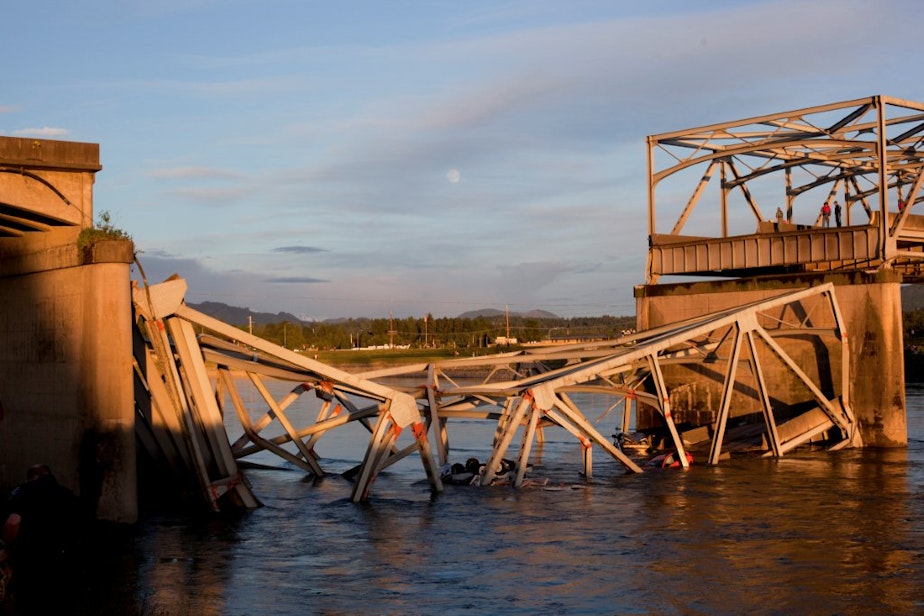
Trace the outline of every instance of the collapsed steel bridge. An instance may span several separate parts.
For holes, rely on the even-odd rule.
[[[641,473],[644,461],[625,452],[597,429],[576,401],[577,393],[603,394],[613,399],[607,412],[622,410],[614,429],[629,433],[632,404],[650,406],[662,420],[663,449],[675,452],[682,466],[687,467],[687,449],[704,447],[708,464],[717,464],[733,450],[779,458],[800,445],[812,444],[832,449],[862,445],[848,397],[850,374],[847,336],[832,284],[781,294],[775,298],[607,341],[531,348],[501,354],[350,373],[273,344],[195,310],[185,304],[186,282],[178,278],[132,290],[137,328],[135,362],[139,438],[150,455],[179,476],[193,472],[209,506],[218,511],[226,503],[253,508],[259,504],[237,462],[258,452],[270,452],[313,477],[328,473],[313,446],[328,433],[355,422],[367,428],[365,456],[351,472],[353,502],[365,501],[380,471],[409,455],[418,455],[432,492],[443,490],[439,469],[449,461],[449,435],[454,418],[476,418],[495,424],[490,455],[476,484],[490,486],[519,433],[512,485],[523,486],[532,446],[549,429],[563,429],[582,444],[581,473],[592,478],[592,451],[597,447],[632,473]],[[661,371],[666,364],[704,366],[723,385],[717,418],[711,425],[688,430],[675,424],[671,411],[671,395]],[[809,338],[835,351],[830,360],[806,370],[779,342],[786,337]],[[323,401],[315,420],[300,426],[286,410],[309,391]],[[243,376],[261,395],[261,405],[246,404],[238,386]],[[289,393],[277,400],[266,385],[271,380],[292,383]],[[243,433],[229,437],[225,414],[236,415]],[[420,380],[417,386],[402,388],[387,384],[396,377]],[[788,375],[786,379],[766,379],[765,368],[771,364]],[[458,384],[475,370],[481,376],[477,384]],[[738,407],[758,407],[757,413],[737,411]]]

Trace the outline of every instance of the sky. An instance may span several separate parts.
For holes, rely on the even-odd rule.
[[[132,236],[149,284],[177,273],[188,281],[187,303],[214,301],[263,312],[289,312],[302,318],[452,316],[476,309],[545,310],[565,316],[634,315],[633,287],[646,281],[647,219],[646,135],[881,94],[924,102],[923,4],[918,0],[749,0],[729,1],[502,0],[336,1],[294,0],[41,0],[5,6],[0,135],[99,143],[102,169],[95,178],[93,208]]]

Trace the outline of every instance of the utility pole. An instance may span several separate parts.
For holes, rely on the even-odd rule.
[[[249,332],[252,336],[253,333],[252,320],[252,315],[248,315],[249,328]]]
[[[391,310],[389,313],[389,348],[394,348],[394,337],[395,331],[393,325],[393,314]]]

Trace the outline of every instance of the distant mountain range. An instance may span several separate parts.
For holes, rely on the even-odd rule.
[[[246,308],[235,307],[219,302],[206,301],[198,304],[190,303],[190,307],[208,315],[233,325],[240,326],[248,325],[251,318],[254,325],[266,325],[286,321],[294,323],[302,322],[309,323],[290,313],[282,312],[276,313],[256,312]],[[924,309],[924,285],[908,285],[901,288],[901,304],[904,311]],[[501,317],[505,316],[505,311],[496,309],[481,309],[462,313],[456,318],[465,318],[469,319]],[[510,316],[541,319],[556,319],[561,317],[551,312],[539,309],[535,309],[527,312],[509,312]],[[328,319],[327,322],[339,322],[347,319]]]
[[[247,308],[240,308],[217,302],[206,301],[201,303],[188,303],[190,307],[212,317],[232,325],[239,326],[248,325],[251,321],[255,325],[265,325],[287,321],[294,323],[303,322],[297,316],[283,312],[275,313],[255,312]]]
[[[479,318],[488,318],[500,316],[505,316],[506,312],[501,310],[493,309],[480,309],[482,310],[468,311],[461,314],[456,318],[466,318],[470,319]],[[535,309],[527,312],[509,312],[509,316],[514,316],[519,317],[544,319],[542,318],[555,319],[561,318],[559,316],[547,311],[539,309]]]
[[[201,303],[189,303],[190,307],[214,318],[235,326],[243,326],[251,323],[251,318],[254,325],[265,325],[287,321],[293,323],[309,323],[292,314],[284,312],[274,313],[256,312],[246,308],[235,307],[219,302],[206,301]],[[505,311],[494,309],[484,309],[462,313],[456,318],[487,318],[505,315]],[[509,312],[510,316],[542,319],[546,318],[555,319],[559,317],[553,313],[537,309],[525,313],[515,312]],[[346,320],[342,319],[329,319],[328,322],[336,322]]]

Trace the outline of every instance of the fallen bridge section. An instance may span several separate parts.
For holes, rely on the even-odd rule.
[[[448,444],[445,421],[457,417],[478,417],[498,422],[491,456],[481,483],[491,483],[517,432],[523,426],[517,458],[515,483],[521,484],[533,439],[541,437],[541,430],[552,425],[566,429],[585,446],[583,475],[591,476],[591,446],[598,446],[635,472],[639,465],[617,448],[615,452],[587,418],[593,410],[579,408],[575,401],[581,393],[602,394],[613,398],[607,412],[620,408],[622,415],[615,428],[629,433],[632,403],[656,415],[660,423],[655,432],[664,435],[665,447],[676,452],[681,466],[687,466],[686,446],[709,443],[708,462],[718,464],[728,437],[726,429],[737,396],[753,396],[761,406],[756,429],[750,428],[749,438],[758,437],[756,448],[777,457],[805,443],[822,441],[832,449],[863,444],[849,401],[849,346],[832,285],[827,284],[653,329],[612,341],[581,345],[551,346],[492,357],[448,361],[426,366],[427,386],[419,396],[423,412],[431,418],[431,426],[440,425],[436,447],[444,463]],[[664,377],[665,369],[679,365],[706,367],[721,387],[720,404],[707,428],[684,435],[674,420],[672,388]],[[804,369],[776,340],[786,337],[828,338],[841,349],[838,361]],[[481,385],[455,385],[453,373],[475,365],[492,367],[488,377]],[[419,366],[364,373],[367,378],[391,377],[425,369]],[[830,326],[818,329],[804,317],[804,302],[811,301],[815,319]],[[788,373],[788,379],[768,378],[765,371],[771,362]],[[826,384],[837,381],[836,394]],[[738,417],[736,431],[746,424]]]
[[[418,454],[432,491],[443,489],[437,464],[449,464],[450,425],[454,419],[483,419],[495,426],[490,455],[476,483],[524,485],[533,445],[551,428],[561,428],[582,444],[581,473],[590,479],[594,448],[603,451],[630,472],[641,472],[643,463],[598,430],[597,424],[609,413],[618,432],[630,432],[633,403],[658,415],[665,449],[675,452],[681,465],[688,466],[687,447],[702,441],[702,430],[685,435],[673,419],[672,392],[663,376],[665,367],[680,363],[720,368],[724,391],[715,421],[707,427],[708,461],[717,465],[733,430],[727,430],[733,396],[752,387],[763,407],[755,433],[767,455],[781,456],[800,445],[821,440],[832,448],[861,444],[844,385],[832,397],[818,379],[819,370],[804,371],[775,340],[781,336],[831,336],[848,356],[847,343],[832,285],[825,285],[604,342],[531,348],[511,353],[404,366],[355,374],[342,371],[272,344],[187,307],[183,301],[185,281],[177,279],[133,291],[141,344],[136,349],[136,371],[143,393],[141,427],[149,450],[176,468],[192,468],[210,505],[217,510],[225,501],[250,507],[258,505],[238,467],[238,461],[259,452],[269,452],[318,478],[328,472],[314,450],[320,438],[351,423],[365,426],[368,439],[363,459],[348,474],[354,481],[352,500],[365,501],[379,472],[407,455]],[[762,373],[769,354],[801,383],[805,399],[782,405],[775,389],[777,382]],[[800,315],[800,305],[810,297],[826,307],[832,327],[819,330],[798,319],[778,319],[781,310]],[[301,425],[288,410],[304,393],[313,393],[322,402],[314,420]],[[260,404],[248,404],[237,387],[242,375],[262,397]],[[232,440],[227,434],[223,415],[234,412],[243,432]],[[840,375],[821,375],[821,381],[849,382],[849,361],[839,361]],[[611,400],[604,408],[581,408],[584,393]],[[266,384],[270,380],[292,383],[288,393],[277,399]],[[410,443],[398,446],[398,437],[410,426]],[[515,457],[512,470],[502,462]],[[213,376],[205,366],[217,366]],[[516,455],[509,453],[518,440]]]
[[[442,489],[419,413],[412,397],[299,355],[189,308],[182,302],[187,286],[183,279],[175,279],[161,284],[135,289],[133,296],[143,345],[136,349],[136,374],[148,398],[142,401],[146,441],[154,451],[174,467],[188,466],[194,472],[212,508],[218,511],[224,494],[234,504],[254,508],[258,503],[238,469],[237,459],[251,451],[267,449],[315,476],[325,474],[310,446],[315,436],[353,419],[366,423],[374,419],[373,437],[354,484],[353,501],[365,500],[376,476],[395,449],[395,441],[403,429],[409,427],[414,435],[414,448],[420,455],[434,491]],[[309,391],[350,410],[343,418],[331,418],[329,404],[313,426],[297,428],[286,417],[285,408],[301,393]],[[243,370],[265,398],[268,407],[262,418],[253,420],[229,373],[237,368]],[[221,390],[226,390],[245,433],[231,444],[224,425]],[[291,396],[277,403],[264,385],[264,378],[284,379],[297,383]],[[199,345],[193,325],[208,329],[220,338],[218,343]],[[283,426],[285,437],[271,441],[260,434],[273,421]],[[205,364],[207,358],[218,365],[218,379],[212,383]],[[362,408],[352,402],[354,396],[370,403]],[[281,447],[284,442],[296,445],[295,452]]]

